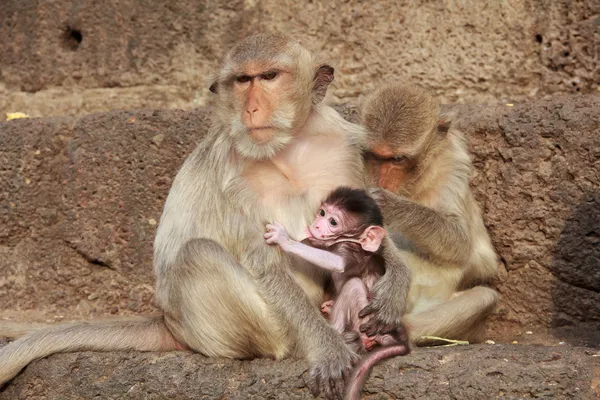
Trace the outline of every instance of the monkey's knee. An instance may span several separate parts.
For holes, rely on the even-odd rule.
[[[491,288],[483,286],[478,286],[469,290],[473,291],[473,296],[479,300],[482,311],[486,316],[493,311],[499,301],[500,297],[499,293],[495,290]]]
[[[264,301],[258,294],[254,283],[244,267],[217,242],[207,239],[194,239],[187,242],[180,251],[175,264],[169,267],[168,274],[165,285],[166,289],[161,295],[159,303],[165,312],[169,328],[177,339],[185,343],[194,350],[206,355],[233,358],[243,358],[259,356],[269,356],[280,358],[286,355],[289,350],[289,341],[286,337],[285,330],[270,314]]]

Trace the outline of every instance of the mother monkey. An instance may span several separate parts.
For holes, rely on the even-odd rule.
[[[363,187],[365,175],[361,156],[363,129],[345,120],[331,108],[321,103],[334,72],[330,66],[316,63],[314,56],[299,44],[284,37],[261,34],[242,40],[227,55],[217,78],[209,90],[216,94],[216,106],[209,132],[185,162],[175,179],[164,208],[155,242],[156,299],[165,314],[161,317],[116,321],[77,322],[36,330],[0,349],[0,385],[10,379],[31,361],[58,352],[86,350],[123,350],[162,351],[188,348],[209,356],[230,357],[270,356],[278,359],[290,355],[305,357],[310,365],[310,386],[314,393],[322,392],[328,397],[339,396],[356,356],[321,316],[317,307],[322,301],[325,276],[313,266],[287,256],[263,240],[265,222],[280,221],[293,238],[300,237],[326,195],[337,186]],[[395,283],[397,292],[406,295],[409,281],[393,276],[399,268],[389,268],[384,278]],[[396,248],[388,244],[385,255],[388,265],[403,263]],[[398,308],[403,309],[405,299],[401,297]]]

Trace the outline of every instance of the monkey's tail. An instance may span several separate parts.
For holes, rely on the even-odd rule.
[[[156,317],[134,318],[123,320],[85,321],[62,324],[37,329],[5,346],[0,349],[0,387],[15,376],[32,361],[43,358],[55,353],[91,350],[96,351],[136,350],[140,351],[181,350],[186,348],[175,339],[165,325],[163,316]]]
[[[0,321],[0,338],[6,338],[13,339],[21,337],[32,332],[49,326],[48,324],[28,323],[22,323],[11,321]]]
[[[355,369],[346,391],[345,400],[360,400],[360,396],[363,384],[373,367],[382,360],[396,356],[405,355],[410,352],[408,345],[401,345],[397,344],[382,348],[373,352],[364,358]]]

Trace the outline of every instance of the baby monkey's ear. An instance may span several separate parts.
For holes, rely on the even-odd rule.
[[[386,234],[386,230],[380,226],[373,225],[366,228],[360,240],[360,244],[365,251],[376,252],[379,248]]]

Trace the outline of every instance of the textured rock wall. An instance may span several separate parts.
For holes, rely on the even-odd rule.
[[[208,126],[206,109],[191,111],[131,111],[89,115],[81,118],[21,119],[0,124],[0,201],[0,317],[33,320],[71,319],[110,314],[135,314],[153,310],[152,242],[168,191],[177,170]],[[515,106],[456,106],[459,126],[467,133],[476,170],[472,182],[495,246],[504,263],[496,286],[503,296],[489,333],[491,338],[500,337],[504,329],[513,328],[576,326],[583,322],[600,323],[600,114],[600,97],[579,95]],[[355,118],[351,107],[344,107],[347,118]]]
[[[206,77],[226,51],[237,39],[259,30],[268,30],[293,35],[332,61],[338,71],[331,98],[337,102],[355,101],[361,93],[377,84],[397,77],[414,80],[448,103],[471,103],[524,100],[555,93],[596,92],[600,78],[600,2],[592,0],[574,2],[567,0],[481,1],[474,0],[388,1],[365,2],[354,0],[328,2],[314,1],[243,0],[227,1],[183,0],[172,2],[153,0],[140,1],[70,0],[55,2],[36,0],[4,0],[0,6],[0,113],[20,111],[36,116],[79,114],[116,109],[156,108],[189,108],[203,104],[207,95]]]

